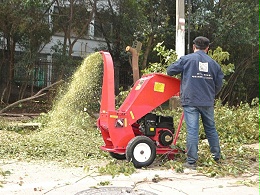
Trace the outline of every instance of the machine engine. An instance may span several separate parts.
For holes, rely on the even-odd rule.
[[[150,137],[154,140],[159,142],[160,145],[164,146],[168,146],[172,144],[173,140],[173,135],[175,130],[174,127],[173,117],[169,116],[165,116],[157,115],[152,113],[148,113],[138,121],[139,126],[139,130],[146,136]]]

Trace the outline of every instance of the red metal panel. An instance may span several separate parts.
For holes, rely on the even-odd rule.
[[[108,111],[114,111],[115,109],[115,96],[114,77],[114,67],[113,63],[112,58],[109,52],[105,52],[101,51],[100,53],[102,54],[104,63],[104,67],[103,72],[104,70],[103,77],[102,95],[101,100],[100,113],[105,113]]]
[[[97,121],[98,126],[101,131],[103,139],[106,145],[101,147],[112,152],[120,150],[120,151],[124,151],[127,144],[131,139],[135,136],[131,127],[131,126],[127,125],[127,118],[124,113],[118,113],[115,109],[115,101],[114,72],[114,68],[112,58],[110,53],[101,51],[102,57],[103,57],[104,67],[103,80],[102,91],[100,111],[99,119]],[[116,123],[118,119],[125,121],[123,126],[117,126]]]
[[[115,109],[115,103],[114,70],[112,58],[108,52],[101,52],[104,63],[104,71],[102,93],[99,119],[97,121],[97,125],[101,131],[105,145],[101,147],[102,149],[110,152],[123,153],[129,141],[136,136],[133,125],[139,119],[169,99],[173,96],[178,94],[180,90],[180,80],[166,75],[157,73],[145,75],[136,82],[129,94],[117,112]],[[162,153],[171,151],[171,148],[159,149],[157,147],[157,153]]]
[[[134,123],[143,116],[151,111],[169,99],[173,96],[179,95],[180,87],[180,80],[163,74],[157,73],[145,75],[136,82],[126,99],[119,109],[120,112],[126,112],[126,114],[130,116],[129,119],[129,125]]]
[[[124,113],[112,112],[108,112],[108,114],[101,113],[100,115],[100,119],[99,124],[100,125],[103,138],[106,145],[106,147],[111,145],[112,144],[115,149],[125,149],[127,144],[131,139],[135,137],[132,127],[127,124],[128,119],[125,115]],[[123,121],[122,122],[122,126],[118,125],[117,124],[117,120]]]

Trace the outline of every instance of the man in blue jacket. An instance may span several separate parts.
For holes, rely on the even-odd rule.
[[[167,74],[171,76],[174,75],[181,74],[181,90],[180,95],[184,113],[184,118],[186,123],[187,129],[186,147],[187,151],[187,159],[183,166],[192,169],[196,169],[196,162],[198,159],[199,123],[199,117],[201,116],[202,121],[206,136],[208,140],[211,152],[215,161],[219,160],[221,154],[218,134],[215,127],[214,114],[214,103],[215,95],[220,91],[223,84],[223,74],[220,65],[210,57],[207,54],[210,42],[208,38],[200,36],[194,39],[193,46],[194,53],[183,56],[178,60],[167,68]]]

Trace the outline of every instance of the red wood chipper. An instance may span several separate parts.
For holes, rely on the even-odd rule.
[[[125,100],[118,110],[115,109],[114,66],[110,53],[102,51],[104,66],[103,84],[102,88],[101,103],[99,117],[97,121],[97,125],[101,132],[105,145],[100,147],[103,150],[109,152],[111,156],[117,159],[127,159],[128,161],[133,163],[136,168],[146,167],[152,164],[157,154],[166,154],[170,157],[177,153],[183,152],[184,151],[171,146],[175,146],[182,123],[183,119],[183,115],[182,115],[176,133],[174,127],[173,117],[169,116],[161,116],[151,113],[154,109],[171,98],[173,96],[178,96],[180,89],[180,80],[160,73],[156,73],[144,75],[138,80],[135,83]]]

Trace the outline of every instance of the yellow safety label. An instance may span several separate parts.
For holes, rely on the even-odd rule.
[[[116,115],[110,115],[110,118],[118,118],[118,116]]]
[[[165,88],[165,83],[155,82],[154,85],[154,91],[159,92],[164,92]]]
[[[150,128],[150,131],[154,131],[154,128]]]
[[[125,118],[124,122],[124,126],[127,127],[127,118]]]
[[[134,112],[130,111],[131,118],[134,119],[135,118],[133,113]]]

